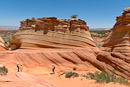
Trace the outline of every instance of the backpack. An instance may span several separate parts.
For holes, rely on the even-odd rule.
[[[53,66],[53,69],[55,69],[55,66]]]
[[[17,67],[20,67],[19,63],[18,65],[17,63]]]

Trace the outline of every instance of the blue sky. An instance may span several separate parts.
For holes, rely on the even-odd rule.
[[[45,17],[54,16],[60,19],[69,19],[71,15],[76,14],[78,15],[78,18],[85,20],[90,28],[112,28],[116,21],[116,16],[118,16],[122,14],[123,12],[122,10],[130,6],[130,0],[0,0],[0,25],[17,26],[19,26],[21,20],[25,20],[25,19],[34,17],[36,18],[40,18]]]

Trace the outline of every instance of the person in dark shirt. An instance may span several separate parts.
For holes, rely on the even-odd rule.
[[[19,73],[20,64],[18,62],[17,67]]]
[[[55,67],[53,63],[52,66],[52,72],[55,73]]]

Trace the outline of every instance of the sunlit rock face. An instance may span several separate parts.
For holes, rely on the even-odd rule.
[[[113,28],[108,35],[109,36],[106,43],[105,43],[103,48],[108,48],[109,46],[109,50],[114,52],[111,52],[104,51],[96,47],[90,35],[88,27],[84,21],[79,19],[58,19],[54,17],[49,17],[45,18],[34,19],[28,19],[24,21],[21,21],[21,26],[19,30],[15,33],[11,42],[11,45],[16,44],[17,48],[21,47],[22,48],[12,52],[12,54],[5,55],[1,55],[7,63],[5,64],[10,67],[11,63],[15,70],[16,66],[17,61],[18,62],[24,65],[27,71],[28,72],[35,73],[44,72],[40,70],[45,70],[49,71],[51,64],[55,64],[56,66],[56,70],[62,71],[68,69],[68,67],[71,71],[73,67],[77,67],[78,70],[83,70],[85,71],[89,69],[87,68],[94,68],[96,71],[95,67],[102,71],[108,72],[110,73],[114,70],[116,70],[115,74],[119,76],[121,76],[125,78],[130,79],[130,68],[129,70],[130,62],[130,54],[128,53],[121,53],[123,52],[127,52],[129,47],[128,44],[129,39],[127,39],[129,34],[129,28],[126,27],[128,25],[123,25],[124,22],[117,22],[115,26]],[[54,48],[63,48],[61,49],[52,49]],[[29,48],[23,49],[25,48],[23,47],[31,47]],[[65,49],[67,48],[74,48],[72,49]],[[119,17],[118,16],[117,20],[121,18]],[[116,51],[122,51],[120,52],[115,52]],[[117,27],[119,26],[124,26],[122,27]],[[125,40],[127,43],[124,43]],[[32,47],[36,47],[37,48],[32,48]],[[121,50],[118,49],[120,48]],[[9,60],[11,61],[6,61]]]
[[[106,42],[103,46],[106,47],[108,47],[109,51],[111,51],[116,52],[114,51],[118,52],[116,51],[124,53],[129,53],[130,51],[130,7],[123,10],[124,11],[122,15],[117,17],[116,21],[117,21],[113,28],[112,29],[110,34],[109,37]]]
[[[88,26],[87,27],[86,22],[80,19],[58,19],[55,17],[46,17],[42,18],[34,19],[36,18],[28,19],[24,20],[26,21],[21,21],[21,26],[19,30],[14,34],[13,39],[11,42],[11,46],[13,44],[17,45],[17,48],[22,47],[35,47],[52,48],[68,48],[83,47],[81,48],[88,47],[96,47],[94,43],[92,38],[91,37]]]

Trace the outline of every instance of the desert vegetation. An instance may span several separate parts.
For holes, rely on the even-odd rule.
[[[17,30],[3,30],[5,31],[0,31],[0,35],[3,39],[5,43],[5,44],[7,48],[11,40],[13,35],[16,31]]]
[[[72,15],[71,14],[71,18],[77,18],[78,15],[76,14]]]
[[[106,36],[105,36],[108,31],[109,33],[109,30],[90,30],[90,33],[97,47],[100,47],[98,48],[102,47],[103,43],[104,44]]]
[[[0,67],[0,75],[7,75],[8,71],[8,69],[4,66],[2,67]]]
[[[77,68],[75,67],[73,67],[73,70],[77,70]]]
[[[17,50],[16,45],[12,45],[11,48],[11,50],[16,50],[16,48]]]
[[[130,86],[130,82],[128,80],[121,77],[117,77],[115,74],[115,69],[114,71],[113,69],[112,74],[107,73],[109,72],[103,72],[105,71],[100,72],[100,73],[96,71],[97,72],[93,73],[89,72],[88,74],[84,75],[81,76],[85,78],[88,79],[96,80],[96,82],[101,83],[110,83],[111,82],[116,83],[120,83],[121,84]]]
[[[121,77],[117,77],[117,76],[113,74],[111,76],[109,73],[102,71],[101,73],[97,72],[93,73],[88,73],[88,78],[95,80],[97,81],[95,82],[104,83],[110,83],[111,82],[118,83],[126,85],[130,85],[129,84],[128,80],[125,79]]]
[[[77,77],[81,77],[81,80],[83,80],[83,78],[87,79],[91,79],[96,81],[98,83],[108,83],[112,82],[115,83],[119,83],[123,85],[127,85],[130,86],[130,82],[126,79],[122,77],[119,77],[115,75],[116,70],[115,69],[111,71],[111,74],[107,73],[109,72],[100,71],[102,72],[95,71],[97,72],[93,73],[90,72],[84,75],[81,75],[75,72],[63,72],[63,73],[59,75],[59,77],[63,75],[65,75],[65,78],[72,78]],[[75,66],[73,69],[76,68]]]
[[[65,75],[66,78],[69,78],[74,77],[72,78],[77,77],[80,75],[78,73],[74,72],[65,72],[61,74],[58,76]]]

